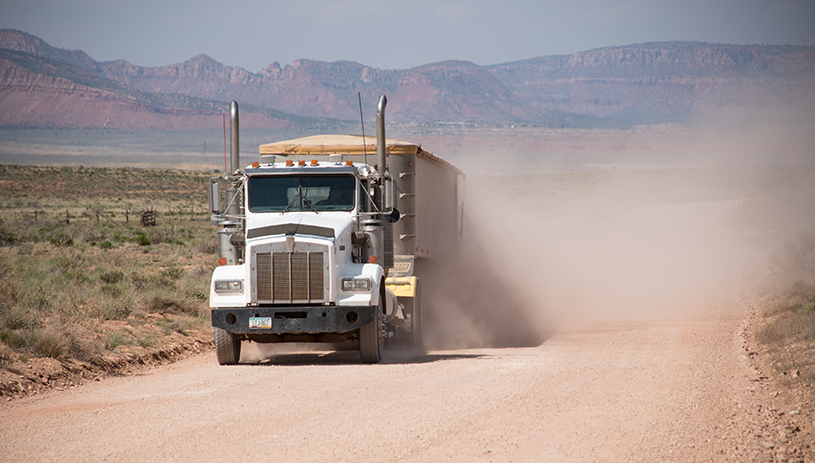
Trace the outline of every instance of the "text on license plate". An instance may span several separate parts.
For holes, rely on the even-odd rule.
[[[272,317],[249,317],[249,329],[272,329]]]

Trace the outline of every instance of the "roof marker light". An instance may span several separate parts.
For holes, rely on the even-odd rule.
[[[346,161],[346,166],[353,166],[353,161],[349,160]]]
[[[286,166],[293,166],[293,160],[286,160]]]
[[[312,160],[311,161],[311,166],[317,166],[318,164],[318,160],[314,159]]]
[[[305,160],[299,160],[298,162],[298,166],[305,166]]]
[[[252,165],[253,168],[256,168],[260,166],[259,162],[253,162]]]

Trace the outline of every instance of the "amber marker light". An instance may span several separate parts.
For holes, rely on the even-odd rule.
[[[227,265],[227,258],[225,257],[220,257],[218,262],[220,266]]]
[[[293,160],[286,160],[286,166],[293,166]]]
[[[353,161],[349,160],[346,161],[346,166],[353,166]]]
[[[377,256],[373,255],[374,256],[369,256],[368,262],[372,264],[376,264],[377,262]]]
[[[311,161],[311,166],[317,166],[318,164],[318,160],[314,159],[312,160]]]
[[[305,160],[299,160],[298,162],[298,166],[305,166]]]
[[[253,168],[255,168],[259,167],[259,162],[253,162],[252,165]]]

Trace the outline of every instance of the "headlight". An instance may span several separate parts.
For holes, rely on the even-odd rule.
[[[363,291],[371,289],[371,280],[367,279],[342,279],[341,282],[342,286],[342,290],[347,291]]]
[[[215,280],[215,292],[243,292],[243,280]]]

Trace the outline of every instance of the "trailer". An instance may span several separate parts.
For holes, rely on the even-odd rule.
[[[358,342],[362,362],[377,363],[381,360],[386,339],[422,349],[422,269],[425,262],[451,258],[461,240],[463,221],[464,175],[461,170],[416,144],[385,138],[384,112],[388,100],[382,95],[377,106],[377,138],[349,135],[320,135],[260,145],[259,160],[241,169],[238,152],[238,110],[235,101],[231,106],[232,173],[210,180],[210,212],[219,235],[219,266],[214,270],[209,294],[218,363],[234,364],[239,362],[242,341],[265,343],[294,342]]]

